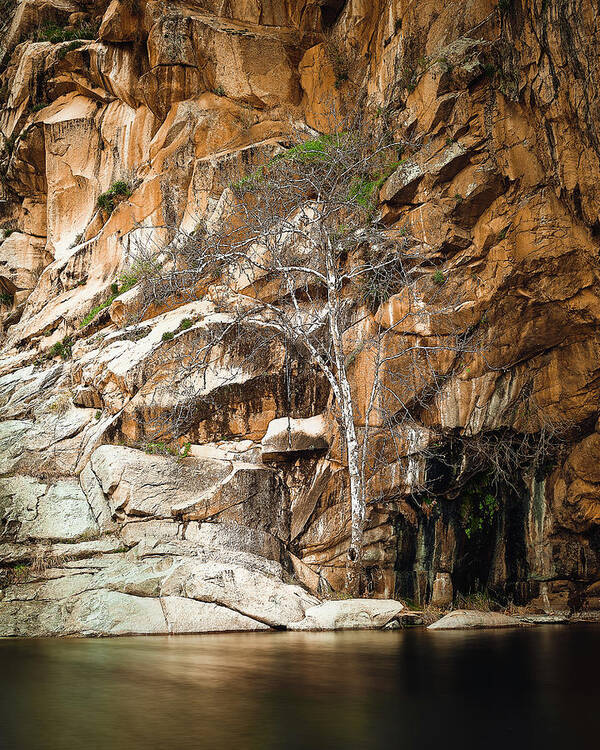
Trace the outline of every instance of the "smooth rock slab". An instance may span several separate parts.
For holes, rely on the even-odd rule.
[[[163,634],[168,632],[168,626],[159,598],[134,596],[114,591],[98,590],[85,593],[76,597],[74,604],[70,601],[69,606],[70,611],[63,624],[63,635],[106,636],[141,634]]]
[[[250,631],[269,630],[269,626],[225,607],[212,603],[198,601],[185,598],[168,596],[161,600],[169,629],[169,633],[174,634],[194,633]]]
[[[53,484],[43,483],[34,478],[25,476],[18,476],[0,479],[0,518],[6,527],[12,527],[17,541],[36,540],[59,541],[76,540],[84,536],[98,533],[99,529],[86,498],[76,480],[61,480]]]
[[[404,607],[399,601],[389,600],[349,599],[351,600],[329,601],[310,608],[306,610],[306,616],[299,622],[291,623],[288,627],[292,630],[326,631],[331,630],[366,629],[379,629],[384,627],[402,613]]]
[[[270,422],[266,433],[261,442],[263,459],[267,459],[285,455],[289,453],[326,450],[329,446],[327,424],[322,414],[306,419],[295,419],[287,417],[275,419]]]
[[[431,630],[440,630],[463,629],[517,627],[524,625],[523,623],[514,617],[494,612],[485,612],[470,610],[457,610],[447,614],[439,620],[427,627]]]
[[[165,580],[161,588],[161,595],[166,596],[180,596],[221,605],[273,627],[289,627],[290,624],[303,619],[306,611],[319,601],[299,586],[283,583],[280,579],[234,564],[226,564],[215,562],[204,563],[197,560],[187,560],[176,568]]]

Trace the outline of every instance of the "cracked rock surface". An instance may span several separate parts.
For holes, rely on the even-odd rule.
[[[249,2],[135,0],[13,0],[0,24],[0,635],[84,635],[395,626],[403,597],[421,605],[469,591],[475,581],[537,611],[600,610],[600,65],[597,5],[591,0],[514,0],[506,10],[494,0],[407,2],[403,0],[264,0]],[[380,187],[378,208],[382,222],[415,237],[458,305],[453,314],[480,336],[484,348],[444,363],[440,397],[429,399],[430,381],[420,388],[401,447],[403,464],[390,458],[378,478],[382,498],[367,505],[364,596],[384,603],[319,602],[325,596],[346,592],[350,534],[348,491],[328,385],[304,357],[288,360],[277,342],[263,349],[259,363],[225,339],[203,382],[184,365],[231,317],[212,292],[169,309],[148,308],[142,321],[131,322],[140,288],[113,289],[138,247],[164,247],[171,227],[192,233],[200,220],[216,221],[229,186],[288,145],[293,124],[326,132],[330,106],[348,103],[383,118],[398,139],[411,143]],[[475,550],[466,531],[463,495],[445,493],[432,505],[412,493],[411,476],[444,471],[418,458],[436,430],[444,436],[434,449],[452,458],[456,439],[526,432],[523,402],[534,403],[548,423],[568,425],[570,437],[558,459],[532,475],[523,470],[500,496],[489,538]],[[411,336],[431,345],[447,332],[448,320],[407,317],[407,296],[400,291],[363,315],[366,326],[398,327],[386,354],[393,357]],[[184,435],[177,458],[152,446],[154,423],[189,405],[189,392],[198,393],[193,427]],[[365,353],[350,346],[361,333],[349,332],[348,371],[355,393],[367,393],[371,367]],[[98,207],[98,198],[120,179],[132,189],[108,214]],[[62,31],[65,41],[47,38],[49,25]],[[248,321],[243,337],[251,342],[258,325]]]

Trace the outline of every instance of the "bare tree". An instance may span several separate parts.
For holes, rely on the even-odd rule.
[[[190,372],[207,374],[214,367],[226,343],[253,330],[257,333],[246,347],[250,359],[276,342],[286,350],[293,348],[315,365],[328,382],[339,431],[342,461],[346,467],[351,510],[351,539],[349,555],[355,571],[360,568],[366,507],[371,498],[384,496],[399,477],[413,490],[424,477],[416,456],[426,448],[427,435],[415,425],[418,411],[429,403],[461,353],[469,346],[469,332],[460,326],[460,303],[450,282],[436,265],[434,249],[414,238],[403,225],[384,226],[377,209],[379,188],[398,166],[401,152],[412,144],[395,142],[385,130],[357,120],[340,124],[329,134],[301,131],[286,148],[280,147],[263,165],[225,190],[214,212],[189,235],[179,232],[160,257],[160,271],[146,274],[141,287],[144,306],[197,300],[208,292],[223,313],[222,322],[184,363]],[[183,435],[194,417],[193,394],[168,427]],[[384,477],[391,464],[396,478]]]

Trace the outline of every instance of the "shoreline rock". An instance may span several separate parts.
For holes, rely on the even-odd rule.
[[[528,624],[515,617],[495,612],[486,612],[471,610],[455,610],[445,615],[439,620],[431,624],[426,628],[429,630],[443,630],[497,628],[516,627],[523,627]]]

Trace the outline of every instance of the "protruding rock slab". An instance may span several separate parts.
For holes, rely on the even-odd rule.
[[[329,445],[326,421],[322,414],[306,419],[296,419],[285,417],[272,420],[269,424],[265,435],[261,442],[263,458],[276,458],[291,453],[326,450]]]
[[[77,482],[73,480],[62,480],[52,484],[42,483],[31,477],[20,476],[0,479],[0,520],[5,530],[12,531],[16,541],[39,540],[55,541],[72,540],[95,534],[98,528],[85,496]]]
[[[323,631],[334,630],[381,629],[401,614],[405,608],[401,602],[391,600],[348,599],[350,600],[329,601],[307,609],[304,619],[291,624],[287,627],[292,630]]]
[[[447,614],[439,620],[428,626],[428,629],[433,630],[472,629],[493,628],[520,627],[526,624],[514,617],[494,612],[488,612],[469,610],[457,610]]]
[[[213,562],[202,563],[196,560],[187,560],[163,581],[161,592],[169,596],[181,596],[200,601],[214,603],[228,608],[255,620],[277,628],[288,627],[296,621],[301,621],[318,600],[299,587],[287,584],[278,579],[238,565]]]

